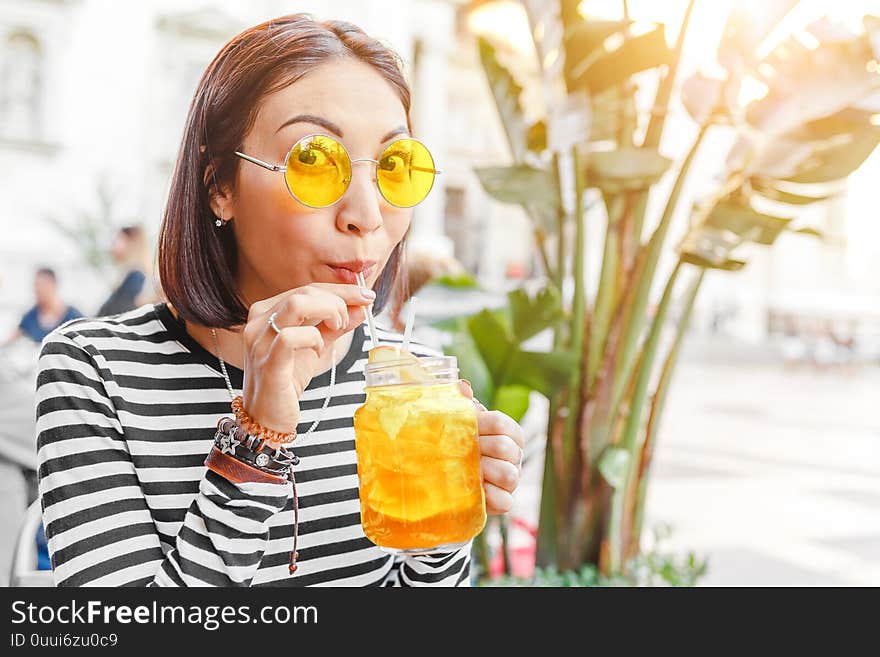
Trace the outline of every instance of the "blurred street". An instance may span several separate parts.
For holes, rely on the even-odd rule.
[[[734,348],[719,362],[717,350],[691,346],[679,367],[663,421],[648,499],[646,529],[668,523],[673,531],[662,549],[682,554],[690,550],[709,560],[709,571],[702,585],[880,585],[880,420],[875,412],[880,388],[880,368],[821,371],[804,366],[789,368],[746,351],[739,359]],[[534,521],[537,516],[539,458],[528,465],[515,512]]]

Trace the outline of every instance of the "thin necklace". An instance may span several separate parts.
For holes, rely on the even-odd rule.
[[[330,401],[335,384],[336,370],[336,366],[335,343],[331,348],[331,359],[332,363],[330,371],[330,383],[327,394],[324,400],[319,416],[304,434],[298,434],[290,445],[308,437],[323,420]],[[222,358],[218,336],[215,329],[211,327],[211,332],[214,339],[217,355],[225,383],[231,400],[235,398],[234,390],[233,390],[224,359]]]

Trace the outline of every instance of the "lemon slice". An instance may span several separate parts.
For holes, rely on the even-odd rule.
[[[401,382],[406,383],[430,383],[434,378],[421,367],[416,356],[405,350],[390,345],[381,345],[370,350],[368,356],[368,363],[399,362],[399,371]]]
[[[375,363],[397,361],[405,360],[417,363],[416,357],[409,352],[390,345],[382,345],[374,348],[369,351],[368,358],[368,363]]]

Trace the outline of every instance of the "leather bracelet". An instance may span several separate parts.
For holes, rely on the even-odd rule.
[[[262,438],[250,434],[238,422],[228,417],[223,417],[218,422],[218,427],[215,437],[215,446],[224,454],[228,454],[240,461],[267,474],[278,477],[289,478],[291,467],[298,464],[299,460],[293,452],[281,445],[274,447]]]
[[[214,446],[205,461],[205,466],[217,474],[234,483],[280,483],[285,484],[289,481],[287,477],[269,474],[230,455],[221,451],[218,447]]]

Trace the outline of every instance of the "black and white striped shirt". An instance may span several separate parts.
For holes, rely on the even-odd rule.
[[[353,413],[365,400],[363,371],[369,345],[363,324],[355,330],[350,348],[336,368],[336,384],[323,420],[296,451],[301,460],[295,471],[300,511],[298,571],[291,576],[287,570],[294,529],[291,486],[279,483],[231,483],[202,464],[213,443],[218,418],[231,412],[229,395],[216,358],[195,341],[163,303],[108,318],[72,320],[55,331],[42,343],[37,384],[37,421],[40,494],[48,545],[58,586],[305,586],[452,586],[469,585],[470,545],[455,551],[403,557],[386,553],[365,538],[360,521]],[[300,432],[306,431],[319,414],[330,384],[330,370],[312,379],[301,400]],[[240,394],[243,372],[227,365],[232,387]],[[379,330],[380,342],[400,342],[399,334]],[[416,344],[414,354],[437,353]]]

